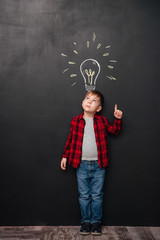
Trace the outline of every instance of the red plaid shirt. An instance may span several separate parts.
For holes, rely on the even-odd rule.
[[[85,124],[85,120],[83,118],[83,112],[82,114],[73,118],[71,122],[70,134],[69,135],[64,149],[63,156],[64,158],[68,158],[68,162],[72,167],[77,168],[79,167],[81,161],[82,149],[83,137]],[[121,119],[117,119],[115,118],[113,126],[110,125],[105,117],[97,114],[95,114],[94,119],[94,128],[97,147],[98,153],[99,168],[106,167],[108,163],[108,149],[107,132],[117,135],[118,135],[119,132],[121,127]]]

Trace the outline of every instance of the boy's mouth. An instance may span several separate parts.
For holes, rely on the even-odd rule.
[[[88,106],[87,104],[86,107],[90,108],[89,104]]]

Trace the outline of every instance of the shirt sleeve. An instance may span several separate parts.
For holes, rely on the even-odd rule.
[[[120,131],[122,123],[122,120],[120,119],[115,118],[114,121],[113,125],[110,125],[107,119],[106,118],[107,130],[108,132],[115,135],[118,135]]]
[[[73,127],[72,128],[73,123],[72,125],[73,120],[72,119],[70,130],[70,132],[65,146],[62,157],[67,158],[68,158],[69,154],[70,154],[70,150],[72,137],[72,133]]]

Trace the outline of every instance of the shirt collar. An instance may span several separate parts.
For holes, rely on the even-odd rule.
[[[80,120],[83,119],[84,111],[79,117]],[[99,118],[99,116],[97,112],[94,116],[94,118]]]

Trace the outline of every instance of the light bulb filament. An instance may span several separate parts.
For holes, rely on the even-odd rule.
[[[89,71],[86,69],[85,68],[85,73],[86,73],[88,77],[88,81],[91,86],[93,82],[93,76],[95,75],[95,71],[92,71],[90,68]]]

